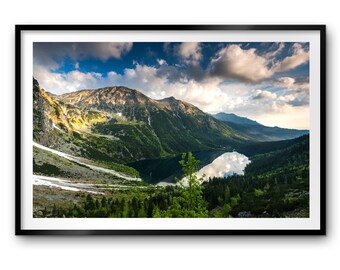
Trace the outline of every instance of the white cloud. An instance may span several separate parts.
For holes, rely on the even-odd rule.
[[[298,92],[308,92],[309,90],[309,79],[307,78],[299,78],[285,77],[281,77],[277,79],[276,79],[274,83],[275,86]]]
[[[278,48],[274,51],[269,52],[264,55],[265,58],[269,59],[274,57],[281,53],[284,48],[285,48],[285,44],[283,42],[279,42],[281,43],[278,43]]]
[[[186,64],[190,64],[197,65],[201,59],[202,57],[202,55],[200,43],[196,42],[183,42],[185,43],[181,43],[178,47],[178,53],[179,55]]]
[[[55,42],[50,43],[42,42],[35,42],[33,46],[34,54],[34,65],[42,65],[52,70],[58,69],[63,62],[59,59],[63,59],[66,57],[70,57],[75,63],[79,60],[90,58],[98,59],[104,62],[111,58],[115,58],[119,59],[125,54],[126,54],[132,49],[133,43],[131,42],[79,42],[75,43],[67,42],[63,43]]]
[[[74,66],[75,69],[79,69],[79,62],[76,62]]]
[[[276,94],[269,91],[257,89],[258,90],[254,90],[252,91],[253,93],[253,99],[276,99],[277,97],[277,95]]]
[[[197,106],[204,111],[215,111],[213,112],[221,111],[224,103],[229,99],[226,94],[222,92],[218,85],[222,81],[216,78],[199,82],[191,79],[189,80],[184,78],[175,81],[169,80],[166,73],[160,76],[157,68],[143,65],[136,65],[134,69],[125,69],[124,74],[120,75],[114,72],[110,72],[108,75],[108,81],[109,85],[122,85],[139,90],[148,96],[155,99],[161,99],[166,97],[173,96],[178,99],[184,100]]]
[[[121,85],[136,89],[141,91],[147,95],[151,96],[151,92],[160,93],[161,89],[166,88],[167,80],[162,77],[158,77],[157,74],[158,69],[154,67],[144,65],[136,64],[134,69],[125,69],[123,74],[118,74],[114,72],[109,72],[107,78],[107,85]]]
[[[227,94],[228,100],[223,104],[222,111],[227,112],[232,112],[238,115],[250,118],[255,120],[262,124],[270,126],[278,126],[282,127],[308,129],[309,127],[309,103],[299,99],[301,94],[289,91],[280,91],[273,93],[269,91],[258,89],[252,90],[249,85],[238,83],[240,84],[231,84],[222,87],[222,91]],[[270,86],[263,83],[262,86]],[[261,85],[257,85],[257,87],[261,87]]]
[[[102,81],[102,75],[99,73],[91,72],[83,73],[77,70],[72,71],[68,73],[55,73],[41,67],[35,67],[34,73],[34,77],[38,80],[41,87],[50,92],[57,94],[61,94],[78,90],[83,89],[96,88],[98,81]]]
[[[267,79],[273,75],[273,73],[268,67],[268,61],[265,57],[257,55],[256,49],[252,48],[247,50],[243,50],[239,45],[234,44],[222,49],[218,52],[217,57],[212,60],[211,65],[211,73],[222,78],[231,78],[253,83]]]
[[[294,87],[295,83],[295,79],[291,77],[281,77],[277,79],[275,83],[277,86],[286,88],[291,89]]]
[[[293,69],[305,63],[309,60],[309,52],[304,49],[300,43],[294,43],[292,47],[293,51],[293,55],[285,57],[282,61],[275,61],[275,57],[284,49],[284,43],[280,43],[277,49],[262,56],[257,54],[256,48],[246,49],[242,49],[238,44],[233,44],[221,49],[217,54],[215,58],[212,59],[210,67],[210,73],[211,75],[226,79],[235,79],[250,83],[257,83],[270,78],[276,73]]]
[[[294,106],[299,106],[308,105],[310,96],[309,89],[310,87],[308,78],[296,78],[286,77],[282,77],[277,79],[274,81],[274,86],[278,87],[282,89],[283,89],[284,94],[287,94],[287,96],[291,96],[295,98],[293,100],[292,97],[289,103]]]
[[[296,68],[298,66],[305,63],[309,60],[309,52],[304,50],[304,49],[300,43],[294,43],[292,48],[293,50],[293,55],[285,58],[280,62],[276,63],[273,67],[273,71],[276,72],[280,72],[285,71]]]
[[[228,96],[224,93],[222,91],[218,86],[220,81],[212,79],[214,80],[209,80],[203,81],[199,83],[193,80],[189,80],[188,82],[184,83],[177,83],[171,86],[171,95],[175,96],[176,98],[181,99],[193,104],[198,107],[202,110],[207,112],[220,111],[220,109],[228,100]],[[177,89],[179,90],[177,94]]]
[[[167,62],[163,59],[157,59],[158,64],[161,65],[167,65]]]
[[[282,102],[287,103],[295,100],[295,97],[292,95],[287,95],[283,96],[280,96],[278,99],[278,101],[284,101]]]
[[[73,56],[77,59],[78,58],[84,58],[91,57],[99,59],[103,61],[107,61],[111,57],[120,59],[122,55],[124,55],[132,49],[133,43],[129,42],[100,42],[90,43],[84,42],[86,43],[74,43],[72,46],[71,56]]]

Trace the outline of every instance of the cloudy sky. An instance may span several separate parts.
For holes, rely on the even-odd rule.
[[[174,42],[168,43],[156,42],[72,43],[34,43],[33,53],[34,63],[33,70],[34,76],[45,90],[55,94],[60,94],[85,89],[91,89],[109,86],[120,85],[139,90],[151,98],[160,99],[171,96],[192,103],[205,112],[212,113],[222,112],[233,113],[253,119],[265,125],[304,129],[309,127],[309,43],[290,42],[280,43],[275,42],[257,43],[232,43],[188,42],[184,43]]]

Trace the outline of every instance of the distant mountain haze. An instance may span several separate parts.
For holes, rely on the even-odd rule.
[[[225,122],[230,122],[238,124],[249,125],[262,126],[256,121],[252,120],[248,118],[239,116],[233,113],[226,113],[222,112],[214,115],[212,116],[214,117]]]
[[[238,116],[232,113],[219,113],[212,116],[226,123],[235,130],[241,132],[244,136],[256,137],[260,141],[275,141],[291,139],[305,135],[310,133],[308,130],[303,130],[291,129],[275,127],[268,127],[261,124],[253,120],[243,117]]]

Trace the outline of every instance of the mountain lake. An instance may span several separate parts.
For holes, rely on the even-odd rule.
[[[235,151],[230,152],[212,150],[208,151],[193,152],[194,157],[200,161],[197,174],[198,177],[204,177],[204,181],[214,177],[227,177],[234,174],[243,175],[245,167],[250,163],[250,159],[246,156]],[[172,158],[156,159],[148,159],[139,161],[129,164],[132,167],[139,171],[143,180],[149,183],[163,185],[175,184],[177,182],[173,179],[181,176],[181,166],[179,162],[181,159],[181,155]]]

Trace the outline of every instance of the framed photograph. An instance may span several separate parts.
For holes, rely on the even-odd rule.
[[[204,235],[326,235],[325,188],[326,184],[325,157],[326,34],[324,25],[16,25],[16,235],[131,234]]]

